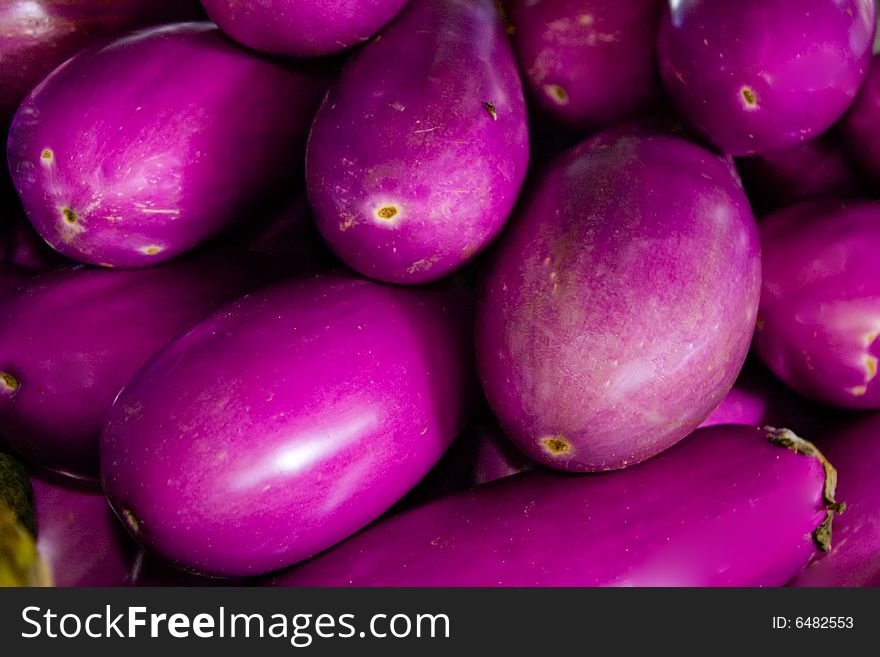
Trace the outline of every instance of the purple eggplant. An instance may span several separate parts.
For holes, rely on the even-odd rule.
[[[839,506],[835,499],[836,472],[813,446],[786,430],[728,425],[697,430],[689,439],[655,459],[624,471],[597,475],[573,475],[543,471],[523,473],[423,506],[379,523],[331,551],[277,578],[276,585],[294,586],[780,586],[800,570],[817,551],[829,548],[831,520]]]
[[[126,586],[132,584],[132,572],[140,550],[127,534],[112,512],[100,489],[87,482],[79,482],[50,475],[39,474],[31,477],[34,494],[37,530],[37,548],[51,571],[55,586],[74,587]]]
[[[880,587],[880,475],[880,415],[874,414],[852,423],[844,429],[822,440],[821,448],[839,471],[841,479],[839,490],[840,497],[846,501],[846,512],[835,524],[835,541],[831,551],[817,556],[811,564],[792,581],[794,586],[863,586]]]
[[[741,156],[779,150],[818,137],[835,123],[848,109],[866,76],[871,56],[876,20],[875,0],[691,0],[671,2],[661,25],[658,49],[663,80],[673,103],[692,126],[725,152]]]
[[[435,280],[455,270],[481,251],[501,230],[515,202],[527,169],[529,136],[523,92],[512,50],[492,0],[412,0],[397,20],[376,39],[353,56],[325,100],[312,128],[307,155],[307,190],[323,237],[339,256],[357,272],[385,282],[418,283]]]
[[[324,72],[270,61],[232,45],[211,23],[185,23],[146,30],[99,48],[86,50],[59,67],[29,95],[14,118],[9,140],[9,167],[30,221],[46,241],[61,253],[88,264],[131,267],[158,263],[186,251],[283,190],[302,168],[302,151],[309,126],[325,85]]]
[[[506,432],[527,457],[546,466],[576,471],[596,471],[627,467],[654,455],[691,433],[728,393],[745,360],[754,327],[760,291],[760,256],[756,224],[732,162],[680,138],[627,128],[606,131],[571,150],[542,175],[499,250],[487,278],[477,317],[477,359],[486,396]]]
[[[340,274],[280,285],[245,297],[197,325],[156,355],[120,394],[108,416],[100,446],[104,487],[116,511],[140,542],[183,568],[204,574],[235,577],[261,574],[303,560],[341,541],[386,511],[424,476],[462,428],[470,395],[469,316],[460,312],[457,293],[403,290]]]
[[[865,175],[875,183],[880,182],[880,54],[873,56],[867,77],[854,103],[841,123],[841,130],[847,151]]]
[[[99,461],[98,445],[104,418],[118,392],[155,351],[213,310],[244,292],[250,284],[251,273],[224,253],[211,253],[147,269],[120,271],[75,266],[35,277],[2,303],[0,319],[0,433],[8,444],[33,464],[80,477],[97,477]]]
[[[760,224],[764,269],[763,289],[756,336],[756,348],[762,359],[776,375],[801,394],[843,408],[880,409],[880,382],[877,378],[880,353],[880,282],[880,203],[865,201],[847,203],[831,201],[802,204],[769,216]]]
[[[0,125],[4,128],[25,96],[52,70],[81,49],[98,41],[149,25],[197,18],[200,14],[198,0],[5,0],[0,5]]]
[[[664,0],[518,0],[512,3],[510,15],[514,29],[513,40],[525,81],[540,108],[555,119],[583,132],[603,128],[621,119],[635,115],[656,105],[663,96],[655,47]]]
[[[276,54],[300,57],[316,57],[334,53],[366,41],[397,15],[408,0],[262,0],[258,2],[237,0],[202,0],[202,4],[213,21],[232,38],[249,47]]]

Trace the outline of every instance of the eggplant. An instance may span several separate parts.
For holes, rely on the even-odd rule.
[[[836,521],[834,546],[826,553],[818,554],[806,569],[790,583],[794,586],[847,586],[880,587],[880,484],[880,414],[875,413],[851,422],[839,430],[823,438],[819,444],[822,450],[834,464],[841,476],[839,494],[847,503],[846,513]]]
[[[236,577],[262,574],[306,559],[351,535],[391,507],[429,471],[464,425],[473,391],[469,338],[470,314],[460,308],[458,291],[398,289],[346,275],[330,275],[277,285],[247,296],[207,318],[159,352],[120,393],[106,419],[101,446],[102,480],[115,511],[141,543],[178,566],[205,575]]]
[[[90,264],[132,268],[156,264],[187,251],[282,192],[302,170],[304,146],[310,124],[325,89],[327,67],[271,61],[235,46],[210,23],[179,23],[147,29],[100,47],[84,50],[55,70],[28,96],[13,119],[7,152],[12,178],[32,225],[52,247],[71,258]]]
[[[132,270],[111,270],[81,266],[68,267],[32,278],[0,304],[0,438],[32,464],[78,477],[98,477],[98,445],[104,418],[119,391],[151,355],[192,324],[246,291],[252,283],[250,269],[221,251],[214,251],[151,268]]]
[[[755,323],[760,292],[761,266],[757,227],[732,161],[686,140],[641,127],[625,126],[604,131],[574,147],[542,172],[494,256],[477,310],[476,346],[479,371],[488,402],[515,445],[534,462],[575,472],[625,468],[661,452],[694,430],[730,390],[746,358]]]
[[[324,555],[274,578],[271,583],[282,586],[781,586],[800,570],[817,551],[830,548],[832,516],[843,507],[835,499],[836,471],[814,446],[786,430],[728,425],[701,429],[669,451],[636,467],[613,473],[579,475],[537,470],[509,477],[383,520]]]
[[[318,112],[308,141],[306,170],[308,193],[319,229],[330,246],[345,263],[363,275],[386,282],[415,284],[436,280],[461,267],[489,244],[501,231],[515,202],[526,173],[529,151],[529,132],[523,91],[514,56],[496,9],[491,0],[413,0],[382,34],[352,56]]]

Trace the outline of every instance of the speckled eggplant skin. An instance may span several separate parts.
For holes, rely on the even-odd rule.
[[[250,283],[250,272],[230,258],[211,254],[151,268],[121,271],[74,266],[32,278],[0,304],[0,438],[31,463],[78,477],[97,477],[99,463],[98,446],[104,418],[118,392],[150,356],[191,325],[246,291]]]
[[[689,0],[670,4],[661,25],[658,47],[662,76],[670,97],[689,123],[725,152],[741,156],[776,150],[818,137],[841,117],[853,101],[867,72],[875,30],[876,11],[874,0]]]
[[[118,587],[132,584],[139,548],[131,539],[113,513],[99,487],[92,483],[75,481],[38,472],[30,478],[34,493],[37,528],[37,548],[52,572],[54,585],[64,587]]]
[[[579,131],[592,131],[649,109],[662,98],[662,88],[656,54],[656,40],[665,0],[517,0],[511,5],[510,16],[514,29],[512,37],[525,82],[538,106],[554,118]]]
[[[202,0],[202,4],[213,21],[230,37],[250,48],[277,54],[298,57],[316,57],[332,54],[368,40],[397,15],[408,0],[262,0],[258,3],[251,0]]]
[[[841,482],[838,488],[839,497],[847,502],[846,512],[834,523],[834,542],[830,551],[816,556],[813,562],[791,582],[795,586],[863,586],[880,587],[880,473],[880,415],[873,414],[852,422],[821,441],[818,445],[838,470]]]
[[[426,474],[465,423],[470,389],[469,319],[446,292],[394,288],[346,275],[330,275],[305,281],[281,284],[241,299],[200,324],[162,350],[121,393],[108,416],[101,444],[102,478],[113,507],[141,542],[181,567],[218,577],[258,575],[301,561],[341,541],[386,511]]]
[[[528,162],[528,126],[522,87],[509,41],[492,0],[412,0],[401,14],[379,37],[354,55],[321,106],[311,132],[307,153],[308,192],[322,235],[338,255],[357,272],[385,282],[418,284],[441,278],[470,260],[498,234],[508,217],[522,185]]]
[[[818,549],[811,535],[826,519],[825,472],[819,459],[770,443],[766,429],[729,425],[698,430],[687,440],[653,460],[619,473],[575,476],[541,470],[520,474],[438,501],[382,521],[333,550],[276,578],[275,585],[295,586],[780,586],[799,571]]]
[[[23,99],[52,70],[81,49],[97,41],[154,24],[199,18],[200,8],[196,0],[4,0],[0,5],[0,124],[4,129]]]
[[[483,387],[490,404],[508,435],[530,460],[571,471],[601,471],[631,466],[668,448],[696,428],[729,391],[744,362],[754,327],[760,291],[760,253],[755,222],[732,162],[681,138],[627,128],[603,132],[566,153],[539,179],[490,266],[477,317],[477,359]]]
[[[877,253],[880,249],[880,202],[819,202],[802,204],[776,213],[763,220],[760,227],[764,262],[764,280],[755,346],[764,362],[791,387],[805,395],[845,408],[880,409],[880,380],[876,378],[880,353],[880,282]]]
[[[159,263],[192,248],[277,192],[302,168],[301,155],[309,125],[325,86],[320,74],[267,60],[232,43],[210,23],[184,23],[148,29],[100,48],[84,51],[55,70],[29,95],[14,118],[8,145],[9,169],[31,223],[49,244],[65,255],[88,264],[134,267]]]
[[[872,59],[867,78],[849,111],[841,122],[841,131],[847,151],[865,175],[875,183],[880,181],[880,55],[875,55]]]

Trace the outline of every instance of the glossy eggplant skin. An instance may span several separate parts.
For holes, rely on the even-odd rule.
[[[335,549],[274,579],[279,586],[780,586],[803,567],[818,548],[816,530],[826,526],[835,506],[833,490],[834,476],[820,458],[803,453],[808,443],[795,439],[798,451],[770,441],[792,439],[791,432],[733,425],[699,429],[689,439],[648,462],[620,472],[597,475],[572,475],[541,470],[515,475],[427,505],[380,522]]]
[[[489,403],[507,434],[524,454],[537,463],[570,471],[601,471],[631,466],[666,449],[696,428],[729,391],[744,362],[752,336],[760,291],[760,250],[755,222],[732,161],[678,137],[628,127],[606,130],[569,151],[543,172],[506,233],[489,269],[477,313],[476,344],[480,376]]]
[[[74,266],[33,277],[0,304],[0,438],[32,464],[78,477],[97,478],[99,466],[98,446],[104,418],[119,391],[154,352],[199,320],[250,288],[252,275],[248,267],[221,252],[209,252],[151,268],[120,270]]]
[[[846,501],[846,511],[835,523],[835,541],[830,551],[816,556],[812,563],[790,583],[794,586],[845,586],[880,587],[880,473],[880,414],[875,413],[851,422],[846,426],[822,439],[818,444],[826,455],[835,465],[840,475],[839,496]]]
[[[248,47],[276,54],[297,57],[318,57],[332,54],[368,40],[397,15],[409,0],[262,0],[258,2],[247,0],[201,0],[211,19],[230,37]]]
[[[690,0],[670,3],[661,24],[658,48],[662,76],[670,98],[689,124],[724,152],[740,157],[782,149],[818,137],[840,119],[851,105],[867,73],[875,34],[876,8],[874,0]]]
[[[120,267],[139,267],[163,262],[198,245],[253,209],[264,205],[285,190],[303,166],[302,155],[311,121],[326,87],[326,67],[271,61],[231,43],[212,23],[178,23],[147,29],[99,48],[87,49],[57,68],[26,99],[13,119],[8,146],[9,169],[31,224],[54,249],[82,263]]]
[[[4,129],[21,102],[32,89],[57,66],[83,48],[101,40],[110,38],[138,28],[161,23],[195,19],[202,15],[197,0],[4,0],[0,5],[0,124]]]
[[[764,266],[763,288],[755,341],[757,352],[772,371],[794,389],[804,395],[839,407],[865,410],[880,409],[880,381],[877,377],[880,346],[880,267],[877,256],[880,245],[880,203],[873,201],[825,201],[798,205],[767,216],[760,224]]]
[[[424,476],[463,427],[473,392],[469,337],[470,313],[462,311],[457,292],[392,288],[347,275],[332,275],[278,285],[245,297],[208,318],[158,353],[120,394],[108,416],[101,445],[103,483],[115,510],[142,543],[183,568],[208,575],[236,577],[261,574],[301,561],[341,541],[386,511]]]
[[[395,22],[351,58],[320,108],[310,134],[306,165],[308,192],[318,226],[326,241],[345,263],[361,274],[385,282],[415,284],[436,280],[463,266],[494,239],[506,223],[525,176],[529,153],[529,133],[524,96],[515,58],[492,0],[412,0]]]
[[[52,573],[54,585],[64,587],[117,587],[131,585],[138,557],[139,547],[130,538],[111,510],[101,490],[92,482],[76,481],[50,474],[37,473],[31,477],[34,494],[37,529],[37,548]]]

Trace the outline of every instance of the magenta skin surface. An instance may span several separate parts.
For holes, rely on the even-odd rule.
[[[791,206],[804,201],[843,198],[852,198],[866,195],[865,181],[845,152],[838,130],[832,130],[815,139],[780,150],[737,160],[737,166],[753,207],[765,213]]]
[[[821,442],[819,446],[837,468],[840,475],[839,496],[847,505],[845,513],[834,521],[834,544],[828,553],[817,555],[814,561],[791,582],[795,586],[880,586],[880,473],[880,415],[874,414],[857,421]]]
[[[360,273],[382,281],[414,284],[439,279],[469,261],[498,234],[508,217],[522,185],[528,162],[528,127],[522,87],[512,50],[492,0],[413,0],[395,21],[375,40],[354,55],[321,106],[311,132],[307,153],[307,188],[318,226],[327,242],[348,265]]]
[[[854,99],[869,66],[875,29],[875,0],[685,0],[670,4],[661,23],[658,50],[664,84],[675,105],[690,124],[726,153],[742,156],[782,149],[819,136],[842,116]]]
[[[76,266],[34,277],[0,305],[0,431],[5,442],[30,463],[78,477],[97,477],[99,464],[98,445],[104,418],[118,392],[150,356],[191,325],[248,289],[250,273],[227,257],[211,254],[147,269],[118,271]],[[13,376],[12,385],[3,376]]]
[[[880,353],[880,266],[877,255],[880,250],[880,203],[864,201],[850,203],[822,202],[802,204],[767,217],[760,225],[763,250],[764,278],[755,345],[760,357],[783,381],[802,394],[843,408],[880,409],[880,382],[876,378]]]
[[[540,108],[568,126],[584,131],[595,130],[649,108],[661,99],[662,91],[655,47],[664,0],[518,0],[511,5],[510,17],[515,30],[512,38],[526,85]]]
[[[160,23],[199,18],[200,8],[196,0],[4,0],[0,5],[0,126],[5,127],[23,99],[47,74],[81,49],[96,42],[138,28]]]
[[[126,586],[132,584],[132,574],[138,549],[114,515],[100,489],[78,482],[42,474],[31,476],[34,496],[37,530],[37,548],[51,571],[55,586],[74,587]]]
[[[31,274],[27,270],[0,262],[0,299],[7,297],[13,293],[23,282],[29,278]],[[2,308],[0,308],[0,313],[2,313]]]
[[[880,68],[880,55],[875,55],[871,62],[867,77],[848,113],[841,122],[841,131],[847,151],[860,168],[862,172],[875,182],[880,181],[880,119]]]
[[[186,23],[148,29],[99,49],[89,49],[60,66],[27,98],[14,119],[9,138],[9,168],[29,218],[42,237],[59,252],[89,264],[134,267],[158,263],[190,249],[272,195],[302,168],[301,153],[309,125],[324,88],[321,76],[265,60],[234,45],[209,23]]]
[[[249,295],[204,321],[160,352],[120,394],[107,418],[101,448],[103,482],[111,503],[142,543],[182,567],[205,574],[225,576],[258,575],[301,561],[343,540],[388,509],[426,474],[463,426],[470,394],[469,321],[446,294],[387,287],[345,274],[280,285]]]
[[[258,2],[251,0],[202,0],[202,4],[212,20],[229,36],[245,46],[272,53],[297,57],[314,57],[332,54],[368,40],[397,15],[408,0],[262,0]]]
[[[600,134],[568,152],[542,175],[496,255],[487,277],[477,319],[477,359],[486,398],[514,443],[534,462],[571,471],[602,471],[631,466],[668,448],[696,428],[729,391],[745,360],[754,326],[760,290],[760,253],[755,222],[732,162],[682,139],[646,132],[614,129]]]
[[[770,443],[763,429],[730,425],[699,430],[689,439],[655,459],[618,473],[574,476],[539,470],[510,477],[424,506],[380,522],[323,556],[279,576],[275,584],[287,586],[780,586],[800,570],[817,550],[811,534],[825,519],[823,492],[825,476],[819,460]]]
[[[0,263],[6,263],[35,271],[45,271],[72,263],[49,247],[35,231],[16,203],[12,208],[0,209]]]

